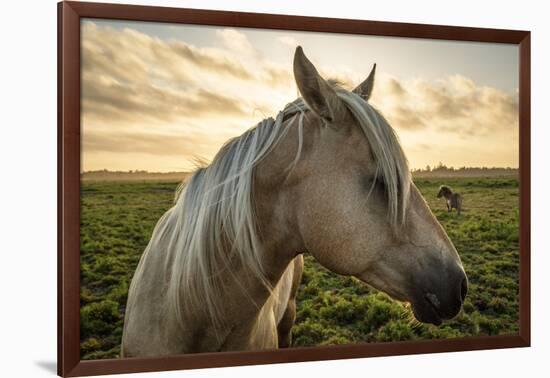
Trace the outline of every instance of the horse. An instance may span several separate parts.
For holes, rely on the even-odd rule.
[[[161,217],[139,262],[129,289],[121,347],[121,357],[152,356],[207,352],[273,349],[291,346],[291,330],[296,314],[296,296],[303,268],[303,254],[308,253],[324,267],[340,275],[352,276],[400,301],[408,302],[417,321],[438,325],[459,313],[468,289],[467,277],[456,249],[412,181],[407,160],[393,129],[386,120],[368,101],[374,85],[375,65],[365,81],[352,91],[324,79],[298,45],[294,55],[293,72],[301,97],[287,105],[275,118],[266,118],[241,135],[226,142],[208,166],[199,167],[177,192],[174,206]]]
[[[460,215],[462,210],[462,196],[458,193],[453,192],[449,186],[441,185],[439,191],[436,198],[442,198],[443,196],[446,200],[446,204],[448,212],[451,212],[454,207],[457,211],[457,215]]]

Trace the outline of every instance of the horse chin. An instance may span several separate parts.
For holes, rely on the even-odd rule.
[[[366,284],[375,288],[376,289],[385,293],[395,300],[402,302],[410,303],[414,317],[421,323],[428,323],[436,325],[440,325],[443,320],[435,306],[425,296],[423,297],[418,293],[407,293],[407,291],[401,291],[394,288],[386,287],[382,285],[377,285],[378,282],[373,282],[366,279],[367,275],[365,274],[361,274],[356,276],[358,278]]]
[[[432,324],[438,326],[442,323],[442,318],[439,314],[437,310],[429,301],[424,299],[422,300],[411,302],[411,305],[414,316],[419,322]]]

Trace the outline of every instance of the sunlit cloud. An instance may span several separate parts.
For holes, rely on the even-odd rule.
[[[458,75],[453,75],[434,82],[416,79],[401,82],[392,77],[384,77],[378,81],[373,97],[373,103],[378,105],[395,128],[407,130],[418,130],[429,128],[442,132],[453,134],[485,135],[491,133],[517,134],[518,122],[518,98],[517,93],[508,93],[489,87],[479,86],[468,78]]]
[[[298,42],[294,37],[293,37],[286,35],[284,36],[282,36],[277,39],[279,42],[283,44],[294,48],[295,47],[300,44]]]
[[[253,56],[257,56],[258,54],[257,50],[252,46],[245,34],[240,32],[235,29],[229,28],[215,30],[216,34],[222,41],[226,48],[230,51],[237,52],[241,57],[244,56],[248,57]]]
[[[88,117],[106,121],[141,121],[146,120],[163,122],[176,120],[181,118],[206,117],[218,114],[226,116],[243,115],[244,111],[234,99],[200,88],[188,93],[176,91],[168,88],[161,88],[151,85],[126,85],[119,82],[96,79],[87,75],[83,75],[83,110]]]

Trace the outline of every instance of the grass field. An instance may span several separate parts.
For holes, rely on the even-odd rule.
[[[470,282],[470,289],[462,311],[457,318],[438,327],[412,322],[410,312],[407,307],[351,278],[336,275],[319,266],[310,256],[306,256],[305,270],[298,297],[297,321],[293,329],[293,345],[301,346],[377,341],[387,341],[517,333],[518,329],[519,230],[518,195],[518,182],[515,177],[502,178],[444,178],[422,178],[415,181],[439,220],[444,226],[460,254]],[[171,182],[82,182],[81,226],[81,355],[83,359],[113,358],[118,356],[128,287],[134,270],[148,241],[156,221],[172,204],[177,183]],[[436,198],[438,186],[445,183],[464,195],[464,207],[462,216],[447,213],[444,202]]]

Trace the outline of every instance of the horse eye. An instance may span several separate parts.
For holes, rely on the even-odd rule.
[[[380,188],[385,188],[385,183],[383,177],[378,176],[370,176],[366,178],[366,189],[370,191],[373,186],[373,185]]]

